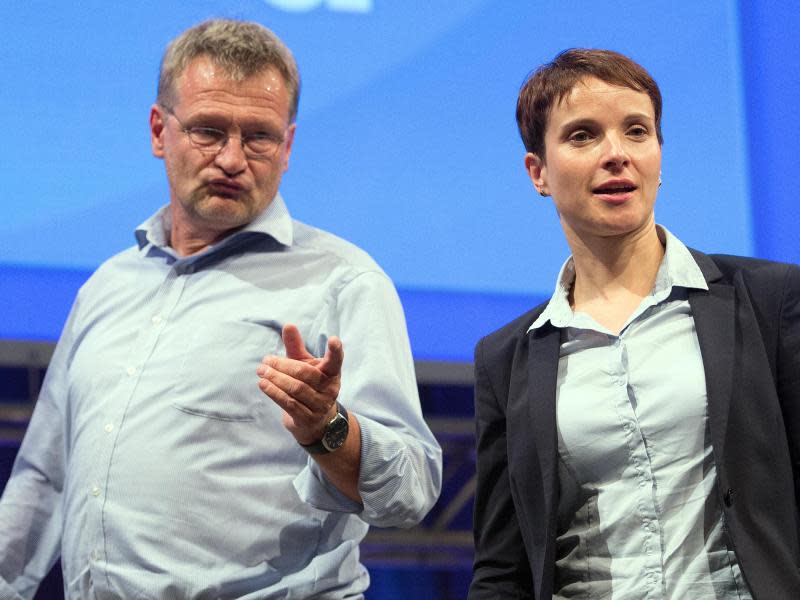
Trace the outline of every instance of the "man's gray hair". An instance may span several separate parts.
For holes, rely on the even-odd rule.
[[[290,50],[273,32],[257,23],[225,19],[215,19],[204,22],[185,31],[168,45],[161,63],[158,87],[157,102],[166,107],[172,107],[175,100],[175,81],[195,58],[207,56],[237,82],[258,74],[270,66],[277,68],[282,76],[289,95],[289,123],[294,122],[297,113],[300,90],[300,78],[296,63]]]

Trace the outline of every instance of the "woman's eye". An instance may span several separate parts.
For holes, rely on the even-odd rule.
[[[631,135],[635,137],[642,137],[647,136],[648,132],[646,128],[642,126],[635,126],[630,128],[628,132],[630,136]]]

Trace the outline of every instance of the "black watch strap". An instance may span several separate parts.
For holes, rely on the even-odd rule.
[[[309,444],[300,444],[309,454],[326,454],[334,451],[340,448],[344,443],[349,432],[349,418],[346,410],[342,405],[337,403],[337,414],[326,426],[325,431],[322,438],[316,442]]]

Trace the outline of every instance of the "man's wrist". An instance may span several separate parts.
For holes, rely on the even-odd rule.
[[[349,416],[345,408],[341,404],[336,403],[337,411],[335,415],[326,425],[321,438],[315,442],[308,444],[300,444],[305,450],[311,454],[325,454],[334,452],[343,446],[349,433]]]

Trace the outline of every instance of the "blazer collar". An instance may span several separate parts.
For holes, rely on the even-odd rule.
[[[690,289],[689,300],[695,324],[705,372],[708,410],[713,447],[718,458],[724,455],[727,425],[732,389],[735,349],[735,291],[733,286],[722,280],[722,274],[710,257],[692,249],[692,254],[701,270],[709,286],[708,291]]]

